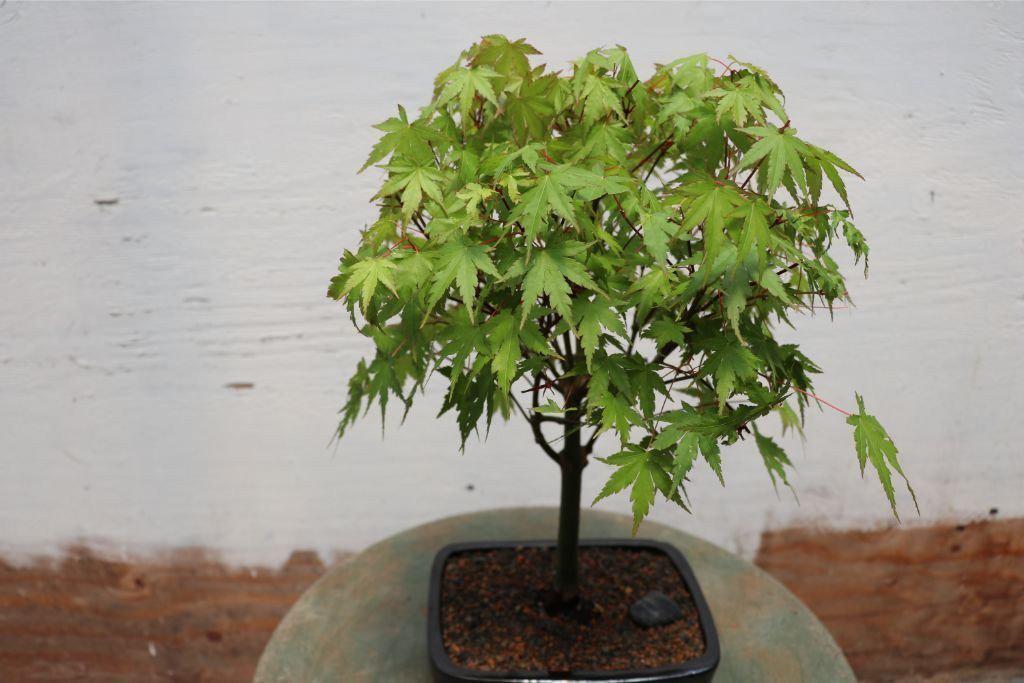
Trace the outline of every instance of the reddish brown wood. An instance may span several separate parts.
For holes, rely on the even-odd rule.
[[[257,659],[276,624],[303,590],[325,571],[315,552],[296,552],[281,569],[231,569],[201,550],[184,550],[137,563],[106,560],[83,548],[73,548],[63,559],[16,567],[0,561],[0,680],[251,681]],[[828,626],[862,680],[993,681],[1024,675],[1024,518],[912,528],[841,532],[791,528],[764,534],[757,562],[795,592]]]
[[[256,662],[273,629],[299,594],[325,570],[316,553],[296,552],[280,570],[252,569],[229,569],[201,551],[183,550],[160,560],[133,563],[102,560],[86,549],[74,548],[59,562],[42,561],[27,567],[16,567],[0,562],[0,676],[1,680],[250,681]]]
[[[788,529],[764,534],[756,562],[794,591],[826,624],[861,680],[923,679],[937,675],[940,680],[1004,680],[1024,674],[1024,518],[871,531],[826,532],[809,529]]]

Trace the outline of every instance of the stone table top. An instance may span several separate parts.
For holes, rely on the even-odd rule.
[[[392,536],[329,571],[302,595],[278,626],[260,660],[255,679],[259,683],[309,683],[327,681],[390,683],[425,683],[431,680],[426,644],[426,618],[430,567],[437,550],[452,542],[491,540],[532,540],[552,538],[558,525],[556,508],[513,508],[456,516],[432,522]],[[679,549],[691,564],[715,619],[721,646],[721,660],[715,679],[716,683],[770,681],[827,681],[834,683],[856,680],[839,647],[821,623],[792,593],[762,570],[719,547],[683,532],[658,523],[644,522],[638,536],[670,543]],[[581,538],[629,538],[632,522],[629,517],[584,509],[581,522]]]

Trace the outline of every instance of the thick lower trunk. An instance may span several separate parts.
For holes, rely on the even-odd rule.
[[[556,581],[555,587],[560,601],[564,604],[573,603],[579,598],[579,534],[582,473],[585,464],[582,449],[578,408],[579,403],[569,400],[567,404],[564,446],[561,456],[561,492],[557,548]]]
[[[580,496],[582,475],[582,467],[562,464],[561,494],[557,552],[556,589],[561,603],[573,603],[579,596],[579,565],[578,561],[579,549]]]

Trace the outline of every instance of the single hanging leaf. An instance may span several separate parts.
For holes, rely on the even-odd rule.
[[[784,450],[772,439],[761,434],[755,425],[754,429],[755,441],[773,485],[778,493],[777,481],[781,481],[786,486],[792,489],[787,477],[785,467],[793,467]]]
[[[588,123],[593,123],[613,111],[620,119],[624,117],[619,96],[614,92],[604,79],[592,75],[587,77],[585,86],[582,93],[584,101],[584,120]]]
[[[875,417],[866,413],[863,399],[860,394],[855,394],[858,410],[857,414],[850,415],[846,422],[854,427],[854,441],[862,476],[865,466],[869,462],[876,471],[894,515],[899,520],[890,468],[896,471],[903,479],[915,505],[915,509],[919,510],[915,494],[897,459],[897,448],[883,427]]]

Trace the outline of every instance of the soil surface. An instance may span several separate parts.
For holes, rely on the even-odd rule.
[[[653,668],[679,664],[704,654],[705,644],[696,608],[674,563],[664,553],[643,549],[615,547],[584,547],[580,549],[581,604],[576,610],[550,615],[545,607],[554,575],[554,550],[550,548],[524,547],[459,552],[448,559],[442,576],[441,623],[443,644],[453,663],[472,670],[493,672],[516,671],[563,673],[571,671],[607,671]],[[675,600],[685,616],[672,624],[643,629],[629,618],[629,606],[652,590],[658,590]]]

